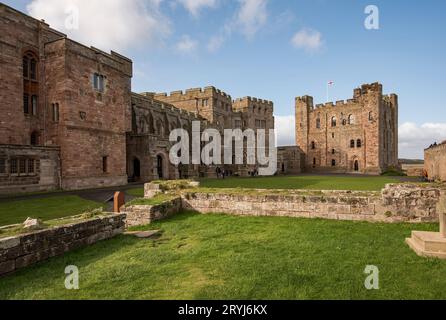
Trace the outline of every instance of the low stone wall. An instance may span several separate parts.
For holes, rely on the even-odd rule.
[[[170,217],[176,214],[182,210],[182,202],[181,198],[178,198],[159,205],[151,206],[153,205],[133,205],[123,208],[123,213],[127,215],[126,222],[126,226],[129,227],[135,226],[146,225],[151,223],[155,221],[162,220]]]
[[[157,206],[143,205],[134,205],[124,209],[127,216],[127,226],[133,226],[149,224],[154,221],[167,218],[183,210],[190,210],[202,213],[223,213],[235,215],[260,216],[280,216],[293,217],[382,222],[437,222],[439,214],[438,204],[441,196],[446,198],[446,192],[437,185],[425,184],[409,184],[389,184],[381,192],[357,191],[267,190],[241,190],[237,192],[226,190],[219,192],[186,192],[179,198]]]
[[[439,187],[427,184],[388,184],[382,191],[382,210],[389,212],[396,216],[400,216],[408,220],[414,220],[419,219],[423,221],[438,221],[438,217],[437,206],[440,200],[441,190]]]
[[[7,238],[0,239],[0,276],[10,273],[33,264],[65,253],[72,250],[95,243],[99,241],[111,238],[125,231],[125,214],[118,214],[84,221],[77,223],[34,232]]]
[[[208,213],[217,212],[238,215],[261,216],[279,216],[344,220],[392,222],[438,222],[438,215],[436,207],[440,198],[440,190],[434,187],[405,184],[403,185],[389,185],[381,192],[318,191],[306,191],[292,192],[284,190],[282,195],[277,191],[271,194],[265,194],[265,190],[249,194],[201,193],[188,193],[183,198],[183,209],[192,210],[202,213]]]

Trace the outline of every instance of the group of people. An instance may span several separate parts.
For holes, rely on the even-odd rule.
[[[216,170],[216,174],[218,179],[220,178],[225,179],[227,177],[232,175],[232,172],[221,168],[219,167],[217,167]]]
[[[216,174],[218,179],[224,179],[227,177],[233,176],[233,172],[231,170],[227,170],[223,168],[217,167],[216,170]],[[257,169],[255,169],[255,170],[248,173],[249,176],[251,177],[255,177],[259,175],[259,173]]]

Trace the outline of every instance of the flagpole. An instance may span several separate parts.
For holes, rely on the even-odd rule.
[[[328,82],[327,82],[326,86],[327,84],[326,91],[326,101],[328,104],[329,100],[329,84]]]

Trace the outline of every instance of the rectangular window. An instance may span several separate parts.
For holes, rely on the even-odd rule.
[[[0,174],[5,174],[6,172],[6,159],[0,159]]]
[[[24,159],[20,159],[19,162],[19,173],[21,174],[25,174],[26,172],[26,160]]]
[[[17,161],[19,160],[15,159],[11,159],[10,162],[10,173],[13,174],[17,174],[18,172]]]
[[[103,93],[104,92],[105,84],[104,86],[105,79],[106,78],[102,75],[95,73],[94,76],[94,82],[93,80],[94,89],[99,92]]]
[[[32,111],[32,115],[37,115],[38,105],[38,99],[36,95],[33,95],[31,101]]]
[[[108,157],[106,156],[104,156],[102,160],[102,165],[103,173],[107,173],[108,171]]]
[[[30,174],[34,174],[35,172],[35,160],[33,159],[28,159],[28,173]]]
[[[237,128],[241,128],[241,120],[235,120],[235,127]]]
[[[24,112],[25,114],[29,114],[29,98],[28,94],[24,94],[23,98],[24,108]]]
[[[28,78],[29,65],[29,61],[28,57],[24,57],[23,60],[23,76],[24,78]]]
[[[30,76],[32,80],[37,80],[37,64],[35,59],[31,59],[30,66]]]
[[[59,105],[57,102],[56,104],[52,104],[53,112],[52,111],[53,121],[55,122],[59,122]]]

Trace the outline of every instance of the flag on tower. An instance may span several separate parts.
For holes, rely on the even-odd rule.
[[[330,86],[334,85],[334,81],[329,81],[328,84]]]

